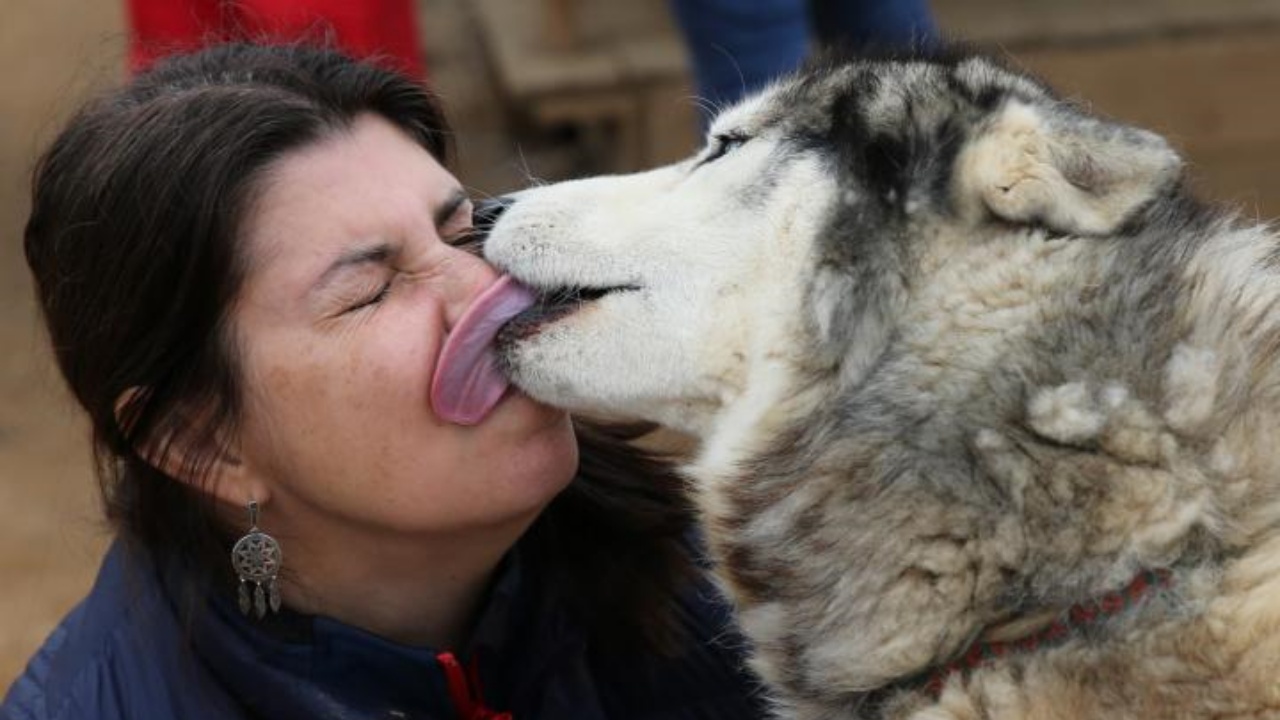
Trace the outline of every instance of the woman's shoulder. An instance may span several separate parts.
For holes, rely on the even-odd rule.
[[[684,639],[678,652],[665,656],[653,656],[613,666],[604,675],[610,678],[603,702],[619,716],[677,720],[685,718],[763,718],[769,716],[766,697],[762,687],[747,666],[748,648],[732,620],[732,611],[720,593],[706,579],[696,583],[680,596],[676,611]]]
[[[613,607],[585,606],[553,568],[556,559],[518,546],[492,591],[467,653],[478,664],[487,699],[498,710],[509,710],[517,718],[571,718],[579,720],[711,720],[718,718],[741,720],[767,717],[765,700],[746,663],[745,645],[733,625],[731,608],[703,574],[694,573],[666,596],[665,612],[671,632],[661,644],[637,643],[636,638],[597,633],[600,623],[587,622],[582,614],[590,609],[609,616]],[[697,543],[690,543],[691,561],[697,564]]]
[[[768,701],[758,680],[747,665],[748,646],[735,624],[731,606],[705,573],[696,573],[671,597],[667,610],[675,633],[667,647],[642,649],[600,643],[586,631],[576,655],[573,650],[546,664],[549,671],[536,681],[551,696],[558,680],[566,682],[561,695],[576,698],[592,697],[599,705],[599,717],[642,720],[713,720],[717,718],[740,720],[769,717]],[[569,712],[568,708],[559,713],[534,713],[546,717],[585,717],[594,715]],[[542,646],[576,647],[561,636],[556,642],[541,642]],[[695,564],[699,564],[700,550],[696,541],[689,544]],[[543,622],[556,613],[542,611]]]
[[[149,562],[133,556],[118,542],[106,554],[91,592],[61,621],[13,684],[0,707],[0,720],[109,720],[141,717],[228,718],[228,703],[185,646],[185,640],[172,605],[168,601]]]

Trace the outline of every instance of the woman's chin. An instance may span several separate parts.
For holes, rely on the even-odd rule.
[[[572,454],[576,465],[576,441],[569,413],[563,409],[542,403],[512,386],[481,425],[503,436],[503,443],[520,447],[522,453],[545,454],[552,456],[560,454]]]
[[[570,416],[565,411],[545,405],[523,395],[506,398],[513,415],[520,414],[522,435],[510,441],[510,461],[508,465],[511,477],[517,478],[524,492],[532,492],[531,500],[548,502],[571,482],[578,469],[578,446]]]

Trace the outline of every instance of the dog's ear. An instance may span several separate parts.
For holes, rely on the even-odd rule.
[[[1069,235],[1106,235],[1114,232],[1138,209],[1174,183],[1181,173],[1182,158],[1160,137],[1151,132],[1090,117],[1063,104],[1043,105],[1011,100],[1004,104],[963,150],[957,161],[955,177],[962,202],[973,208],[983,208],[1008,222],[1041,224],[1054,232]]]

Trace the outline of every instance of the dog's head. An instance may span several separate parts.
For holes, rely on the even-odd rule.
[[[535,396],[576,410],[635,416],[700,433],[721,409],[767,378],[771,368],[835,373],[854,381],[874,359],[892,328],[895,308],[906,295],[929,244],[993,233],[1080,236],[1112,235],[1178,178],[1180,160],[1158,136],[1098,119],[1059,99],[1034,80],[982,57],[959,55],[942,59],[864,60],[818,65],[724,112],[711,126],[705,148],[685,162],[639,174],[567,182],[525,191],[495,226],[484,250],[491,261],[544,295],[545,303],[507,328],[499,348],[514,381]]]

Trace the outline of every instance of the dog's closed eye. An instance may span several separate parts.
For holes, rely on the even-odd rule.
[[[698,167],[716,161],[746,143],[751,137],[741,133],[732,132],[714,135],[709,146],[710,150],[704,158],[698,163]]]

